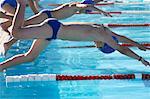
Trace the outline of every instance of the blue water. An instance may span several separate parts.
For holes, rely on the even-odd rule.
[[[6,71],[7,76],[11,75],[36,74],[43,74],[47,73],[52,74],[52,73],[57,74],[74,74],[93,75],[104,74],[104,73],[108,74],[121,73],[150,73],[150,68],[146,67],[139,62],[133,59],[127,57],[121,54],[117,51],[113,53],[108,55],[104,54],[95,48],[84,48],[62,49],[58,47],[70,46],[89,45],[93,45],[93,42],[72,42],[68,41],[56,40],[51,43],[40,55],[34,62],[20,65],[11,68]],[[149,99],[150,95],[150,90],[149,81],[135,80],[119,80],[103,81],[97,80],[93,81],[68,81],[46,82],[25,83],[21,85],[15,84],[6,86],[3,76],[3,74],[0,74],[0,99]],[[150,14],[130,15],[113,15],[113,18],[106,17],[102,15],[87,15],[81,14],[83,15],[75,15],[72,17],[65,20],[60,20],[63,22],[77,22],[75,21],[102,23],[150,23]],[[136,41],[141,42],[150,42],[150,27],[139,27],[137,28],[112,28],[111,30],[119,34],[124,35]],[[116,11],[139,10],[150,10],[150,5],[140,4],[142,5],[115,5],[111,6],[99,7],[107,11]],[[33,42],[29,40],[27,41],[24,40],[17,43],[13,46],[6,56],[8,58],[14,55],[21,53],[25,53]],[[45,6],[49,3],[64,3],[70,1],[80,1],[78,0],[42,0],[41,4],[45,8],[52,8],[52,7]],[[143,57],[149,61],[150,61],[150,51],[143,52],[136,48],[131,48],[136,52]],[[27,9],[26,18],[32,15],[31,10]],[[0,58],[1,62],[5,58]]]

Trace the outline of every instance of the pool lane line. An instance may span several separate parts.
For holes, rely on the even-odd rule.
[[[93,45],[86,45],[84,46],[71,46],[59,47],[60,48],[95,48],[97,46]],[[127,43],[119,44],[122,46],[131,47],[135,47],[131,44]],[[142,45],[146,47],[150,47],[150,43],[139,43]]]
[[[106,13],[119,15],[122,14],[150,14],[150,11],[137,11],[131,10],[133,11],[113,11],[109,12],[109,11]],[[101,14],[101,13],[96,11],[92,11],[92,12],[85,13],[81,13],[77,12],[76,14]]]
[[[150,80],[150,74],[146,74],[142,73],[144,74],[115,74],[109,75],[111,74],[94,75],[71,75],[55,74],[30,74],[26,75],[12,76],[6,76],[6,83],[21,82],[39,81],[66,81],[70,80],[68,81],[73,80],[132,80],[136,79],[145,80]]]
[[[96,6],[103,6],[116,5],[142,5],[140,4],[146,5],[150,4],[150,2],[123,2],[125,3],[121,2],[123,3],[119,2],[121,3],[117,2],[119,3],[115,2],[110,2],[106,3],[102,3],[94,4]],[[60,6],[64,4],[62,4],[48,4],[48,6]]]
[[[124,27],[150,27],[150,23],[146,23],[142,24],[143,23],[139,24],[104,24],[104,26],[107,26],[111,28]]]
[[[115,3],[97,3],[99,4],[95,4],[95,6],[102,6],[113,5]],[[64,4],[62,4],[48,4],[48,6],[60,6]]]

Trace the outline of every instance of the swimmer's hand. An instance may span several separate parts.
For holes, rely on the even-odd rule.
[[[148,47],[146,47],[142,45],[138,47],[140,50],[147,51],[145,50],[150,50],[150,48]]]
[[[144,59],[142,57],[141,62],[146,66],[150,66],[150,63]]]
[[[146,47],[142,46],[137,47],[141,50],[146,51]]]
[[[103,11],[102,13],[106,16],[111,17],[113,16],[108,12]]]

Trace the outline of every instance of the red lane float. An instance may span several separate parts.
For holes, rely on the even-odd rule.
[[[111,12],[107,12],[110,14],[150,14],[150,11],[113,11]],[[102,14],[100,12],[94,11],[93,12],[85,13],[88,14]],[[80,13],[75,13],[78,14],[82,14]]]
[[[93,76],[95,75],[91,76],[93,75],[89,76],[76,75],[70,76],[72,75],[56,75],[56,80],[60,81],[65,80],[124,80],[135,79],[150,80],[150,74],[141,74],[143,75],[137,74],[114,74],[112,75],[101,75]]]
[[[148,23],[146,24],[104,24],[104,25],[112,28],[119,27],[150,27],[150,24]]]
[[[121,79],[119,80],[128,79],[135,79],[135,75],[133,74],[116,74],[112,75],[101,75],[93,76],[95,75],[91,76],[88,76],[74,75],[73,76],[69,75],[58,75],[56,76],[56,80],[59,80],[57,81],[62,80],[60,81],[65,80],[110,80],[114,79],[118,80]]]
[[[6,76],[6,83],[17,82],[21,82],[36,81],[59,81],[74,80],[131,80],[135,79],[146,80],[150,80],[150,74],[116,74],[108,75],[110,74],[106,75],[108,74],[100,75],[67,75],[51,74],[28,74],[28,75],[12,76]]]
[[[59,48],[95,48],[97,46],[93,45],[88,45],[86,46],[73,46],[61,47]],[[136,47],[133,45],[128,43],[124,43],[119,45],[129,47]],[[146,47],[150,47],[150,43],[139,43],[142,45]]]
[[[121,44],[121,46],[134,47],[132,44],[124,43],[125,44]],[[150,47],[150,43],[141,43],[141,45],[148,47]]]

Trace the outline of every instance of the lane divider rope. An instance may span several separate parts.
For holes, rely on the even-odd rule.
[[[37,81],[59,81],[74,80],[131,80],[135,79],[146,80],[150,80],[150,74],[119,74],[105,75],[107,74],[103,75],[67,75],[51,74],[28,74],[28,75],[12,76],[6,76],[6,83],[19,82]]]
[[[121,46],[134,47],[132,44],[127,43],[123,43],[122,45],[121,43]],[[150,43],[140,43],[141,45],[149,47],[150,45]]]
[[[113,11],[111,12],[107,12],[110,14],[150,14],[150,11]],[[94,11],[92,12],[85,13],[88,14],[102,14],[100,12]],[[78,12],[77,12],[76,14],[83,14]]]
[[[150,4],[150,2],[129,2],[119,3],[115,2],[117,3],[113,2],[109,2],[107,3],[103,3],[93,4],[96,6],[102,6],[115,5],[136,5],[145,4],[146,5]],[[60,6],[64,4],[62,4],[48,4],[48,6]]]
[[[112,28],[119,27],[150,27],[150,24],[148,23],[144,23],[146,24],[104,24],[104,26],[107,26]]]
[[[115,3],[100,3],[98,4],[94,4],[97,6],[102,6],[109,5],[113,5]],[[48,6],[60,6],[64,4],[62,4],[48,4]]]
[[[59,47],[62,48],[93,48],[97,46],[93,45],[86,45],[84,46],[71,46]],[[131,44],[127,43],[126,43],[120,44],[122,46],[131,47],[136,47]],[[139,43],[142,45],[146,47],[150,47],[150,43]]]

